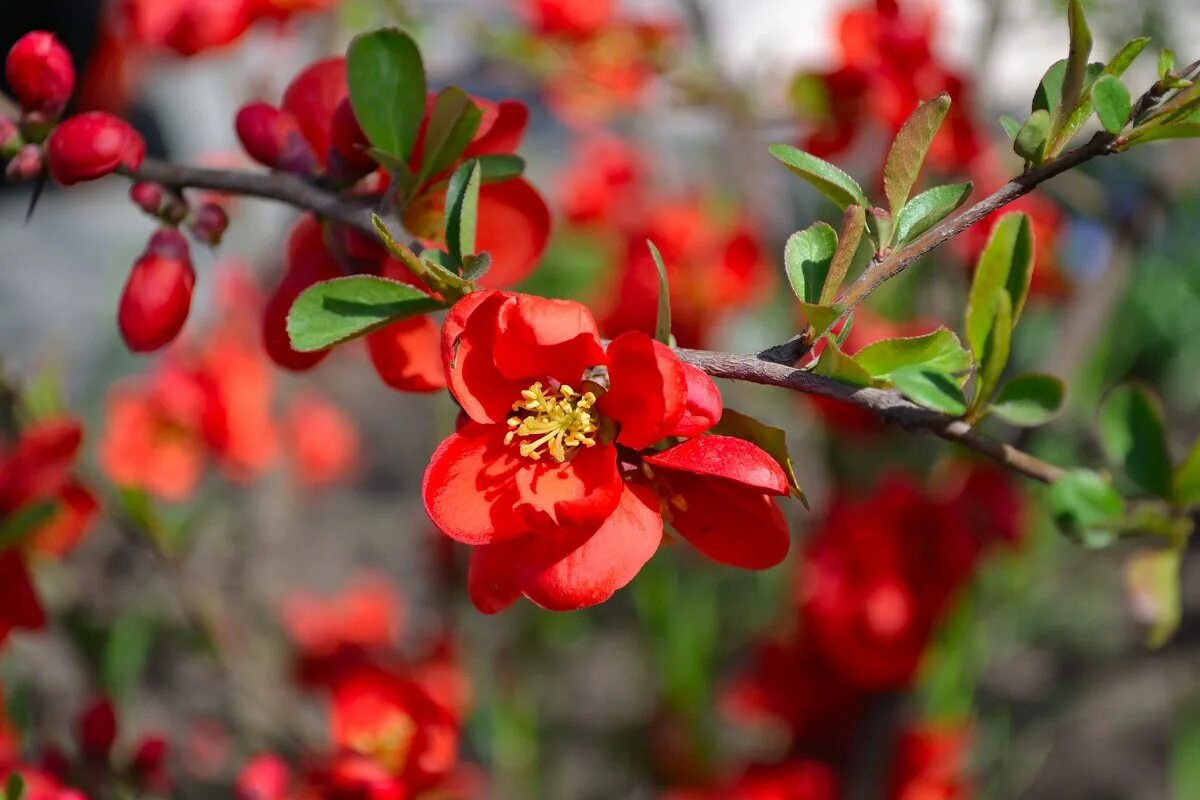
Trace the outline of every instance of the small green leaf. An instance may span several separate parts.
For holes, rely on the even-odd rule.
[[[25,781],[22,775],[14,771],[9,776],[6,782],[5,795],[5,800],[23,800],[25,789]]]
[[[792,460],[789,454],[784,430],[767,425],[749,416],[725,406],[719,421],[708,433],[729,436],[745,440],[755,444],[778,462],[787,476],[790,489],[793,495],[808,507],[808,501],[796,478]]]
[[[463,261],[462,277],[464,281],[474,282],[479,280],[486,275],[490,268],[492,259],[490,254],[486,252],[464,256]]]
[[[288,314],[287,328],[292,347],[301,352],[322,350],[371,332],[392,322],[441,308],[443,304],[418,289],[400,282],[369,275],[357,275],[320,282],[308,288],[297,298]]]
[[[1009,213],[997,222],[976,267],[968,300],[966,315],[967,341],[977,363],[981,362],[984,349],[994,323],[995,304],[994,295],[998,289],[1006,291],[1009,296],[1009,306],[1014,324],[1019,317],[1025,302],[1034,266],[1034,239],[1029,217],[1020,213]]]
[[[962,388],[952,376],[930,369],[915,366],[897,369],[889,375],[889,379],[898,390],[915,403],[929,409],[953,416],[959,416],[965,413],[968,407]]]
[[[1156,141],[1186,138],[1200,138],[1200,122],[1181,122],[1145,129],[1137,128],[1127,136],[1128,142],[1124,150],[1131,146],[1145,144]]]
[[[1150,41],[1150,37],[1138,37],[1127,42],[1105,66],[1103,74],[1119,77],[1123,75],[1141,53]]]
[[[1047,152],[1053,154],[1059,152],[1078,132],[1087,121],[1093,111],[1091,88],[1096,80],[1103,76],[1121,77],[1150,41],[1149,37],[1139,37],[1127,42],[1105,66],[1095,63],[1089,64],[1080,99],[1064,125],[1057,132],[1048,145]]]
[[[658,305],[656,323],[656,339],[666,345],[671,346],[671,306],[669,282],[666,267],[659,250],[653,242],[648,239],[647,243],[657,270],[658,286]]]
[[[989,412],[1014,425],[1026,427],[1040,426],[1050,421],[1061,411],[1065,394],[1065,385],[1058,377],[1040,374],[1025,374],[1014,377],[1002,387],[989,408]]]
[[[104,646],[101,676],[106,693],[116,699],[126,698],[136,689],[154,641],[154,629],[147,619],[131,614],[122,614],[117,620],[110,632]]]
[[[897,243],[902,246],[912,241],[941,221],[967,201],[973,190],[973,183],[969,182],[933,187],[919,194],[906,204],[897,217],[896,228]]]
[[[450,178],[446,199],[445,217],[446,243],[450,254],[456,263],[461,264],[464,256],[475,253],[478,215],[478,203],[481,180],[481,168],[478,160],[473,159],[461,165]]]
[[[791,170],[803,178],[824,194],[842,210],[854,204],[867,208],[869,204],[860,186],[847,174],[832,164],[789,145],[775,144],[768,148],[771,155]]]
[[[951,105],[950,94],[943,93],[932,100],[921,104],[902,125],[890,148],[884,167],[884,186],[893,218],[897,217],[907,201],[915,184],[929,149],[941,126]]]
[[[801,301],[799,305],[806,320],[812,328],[811,340],[815,341],[827,332],[846,311],[845,306],[839,304],[825,305],[805,303]]]
[[[1115,540],[1117,527],[1123,519],[1123,501],[1112,485],[1096,472],[1085,470],[1072,470],[1051,485],[1049,496],[1051,512],[1057,525],[1068,535],[1089,547],[1103,547]]]
[[[415,143],[426,106],[426,84],[423,64],[417,44],[405,33],[395,28],[378,30],[358,36],[351,42],[347,52],[347,80],[351,105],[366,137],[375,148],[388,156],[401,162],[407,160]]]
[[[1177,630],[1181,617],[1180,576],[1182,551],[1173,547],[1159,550],[1141,550],[1133,554],[1126,564],[1125,575],[1126,590],[1134,616],[1147,627],[1146,640],[1148,647],[1157,648],[1165,644]]]
[[[1010,140],[1014,142],[1022,126],[1020,121],[1008,115],[1002,115],[999,119],[1002,128]]]
[[[970,354],[963,348],[957,336],[947,328],[942,328],[921,336],[880,340],[866,346],[855,355],[854,360],[875,379],[888,380],[896,370],[916,368],[949,375],[968,370],[971,364]]]
[[[977,362],[976,385],[971,407],[976,410],[981,409],[987,404],[998,385],[1009,358],[1013,326],[1010,296],[1004,290],[997,290],[994,295],[993,304],[992,326]]]
[[[793,234],[786,243],[784,256],[786,272],[794,292],[801,301],[813,304],[818,303],[838,245],[837,234],[832,227],[823,222],[818,222],[807,228]]]
[[[414,185],[419,187],[429,178],[442,172],[456,162],[473,139],[482,121],[483,113],[466,92],[457,87],[449,87],[440,91],[435,99],[427,127],[423,147],[421,166]]]
[[[1035,93],[1030,111],[1035,112],[1041,110],[1052,114],[1059,106],[1061,102],[1063,81],[1067,63],[1067,59],[1061,59],[1050,66],[1044,74]]]
[[[1014,142],[1013,150],[1021,157],[1034,164],[1041,163],[1045,148],[1052,131],[1052,120],[1049,112],[1042,110],[1037,110],[1030,115],[1020,129]]]
[[[1093,42],[1092,36],[1080,0],[1068,0],[1069,52],[1063,78],[1060,103],[1054,115],[1053,131],[1057,132],[1063,129],[1083,94],[1089,65],[1088,62]]]
[[[870,386],[872,382],[872,376],[850,356],[841,351],[834,341],[827,336],[824,348],[812,370],[814,374],[825,376],[844,383],[862,387]]]
[[[1129,92],[1120,79],[1109,75],[1099,77],[1093,85],[1091,91],[1093,104],[1100,122],[1109,133],[1118,134],[1124,129],[1131,111],[1131,100]]]
[[[487,154],[478,158],[481,168],[482,181],[484,184],[504,182],[521,176],[525,169],[525,161],[522,157],[511,154]]]
[[[53,501],[27,503],[10,514],[0,518],[0,550],[22,543],[27,537],[39,528],[52,520],[58,512],[58,504]]]
[[[1159,79],[1164,80],[1174,69],[1176,62],[1176,56],[1173,50],[1169,49],[1164,49],[1160,54],[1157,65]]]
[[[837,240],[837,247],[820,293],[819,302],[824,305],[832,304],[848,272],[861,241],[865,226],[865,210],[860,205],[851,205],[844,211],[841,233]]]
[[[1126,384],[1113,389],[1105,399],[1100,409],[1099,422],[1101,436],[1110,460],[1122,467],[1126,475],[1141,489],[1158,497],[1169,499],[1172,493],[1172,468],[1167,448],[1165,431],[1160,408],[1156,399],[1148,390],[1135,384]]]
[[[1200,504],[1200,437],[1194,444],[1189,454],[1175,472],[1173,476],[1173,488],[1174,502],[1181,505]]]

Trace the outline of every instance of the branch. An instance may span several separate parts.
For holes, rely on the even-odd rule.
[[[1064,470],[1014,447],[977,432],[963,420],[926,409],[911,402],[895,391],[870,388],[860,388],[793,367],[773,362],[754,354],[735,354],[677,348],[676,353],[684,361],[702,370],[710,376],[785,388],[847,402],[871,413],[888,423],[910,430],[928,433],[969,448],[1022,475],[1044,483],[1052,483],[1064,474]]]

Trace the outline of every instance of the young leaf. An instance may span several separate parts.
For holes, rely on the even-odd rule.
[[[837,242],[837,247],[820,293],[819,302],[824,305],[832,304],[847,274],[861,241],[865,226],[865,212],[862,206],[852,204],[845,211],[840,235]]]
[[[814,304],[819,302],[838,244],[837,234],[832,227],[823,222],[817,222],[808,228],[793,234],[786,243],[784,256],[786,273],[794,292],[799,300]]]
[[[1050,113],[1044,110],[1037,110],[1030,115],[1020,129],[1014,141],[1013,151],[1031,163],[1038,164],[1042,161],[1046,145],[1052,131],[1052,121]]]
[[[944,373],[918,366],[911,366],[898,369],[891,373],[890,379],[897,389],[916,404],[948,415],[957,416],[964,414],[968,407],[962,388],[954,378]]]
[[[1172,491],[1172,470],[1161,412],[1156,400],[1145,388],[1132,384],[1125,384],[1112,390],[1102,404],[1099,417],[1101,437],[1110,460],[1124,468],[1125,473],[1137,486],[1155,496],[1170,499]]]
[[[1008,115],[1002,115],[999,119],[1002,128],[1010,140],[1015,141],[1022,125],[1020,121]]]
[[[416,44],[406,33],[394,28],[378,30],[358,36],[351,43],[347,52],[347,80],[351,105],[366,137],[375,148],[387,155],[402,162],[407,160],[415,143],[426,106],[426,83],[422,60]]]
[[[1176,56],[1173,50],[1168,48],[1163,50],[1160,54],[1157,65],[1159,79],[1164,80],[1174,69],[1176,61]]]
[[[976,384],[971,406],[974,411],[983,408],[995,391],[1009,358],[1013,325],[1010,296],[1004,290],[997,290],[993,297],[992,324],[977,362]]]
[[[369,275],[358,275],[333,279],[315,284],[299,295],[288,314],[287,329],[293,348],[302,352],[322,350],[368,333],[392,322],[441,308],[443,304],[418,289],[400,282]]]
[[[973,190],[973,184],[969,181],[963,183],[939,186],[928,189],[919,194],[906,204],[899,214],[896,221],[896,239],[899,246],[909,243],[941,221],[958,208],[967,200]]]
[[[658,304],[656,326],[656,339],[663,344],[670,346],[671,342],[671,308],[669,283],[667,271],[659,249],[649,238],[647,244],[651,254],[657,270],[658,286]]]
[[[1146,637],[1147,645],[1152,648],[1159,648],[1168,641],[1177,629],[1181,618],[1180,586],[1181,550],[1173,547],[1159,550],[1141,550],[1132,555],[1126,564],[1125,577],[1126,589],[1134,615],[1148,627]]]
[[[1031,427],[1045,424],[1061,411],[1065,394],[1065,385],[1058,377],[1039,374],[1025,374],[1014,377],[1003,386],[990,406],[989,411],[1013,425]]]
[[[1103,76],[1121,77],[1150,41],[1149,37],[1139,37],[1127,42],[1105,66],[1095,63],[1089,64],[1080,100],[1062,128],[1057,132],[1048,145],[1047,151],[1053,154],[1059,152],[1078,132],[1087,121],[1093,111],[1091,88],[1096,80]]]
[[[498,183],[513,179],[521,176],[525,169],[525,162],[522,157],[510,154],[487,154],[478,158],[481,168],[482,183]]]
[[[1093,41],[1080,0],[1068,0],[1068,19],[1070,43],[1068,56],[1063,78],[1060,103],[1054,115],[1053,131],[1057,132],[1063,128],[1082,96],[1088,69],[1088,61]]]
[[[1051,512],[1057,525],[1071,537],[1090,547],[1104,547],[1115,539],[1115,528],[1123,519],[1123,502],[1120,496],[1102,476],[1095,472],[1087,470],[1074,470],[1067,473],[1050,487],[1049,497]]]
[[[813,330],[811,339],[814,341],[827,332],[845,312],[845,307],[838,304],[824,305],[808,303],[801,301],[800,306],[806,320]]]
[[[1187,457],[1175,472],[1173,478],[1173,490],[1174,502],[1180,505],[1200,504],[1200,439],[1197,439]]]
[[[872,382],[872,376],[856,362],[854,358],[841,351],[834,341],[827,336],[824,348],[812,370],[814,374],[822,375],[841,382],[863,387],[870,386]]]
[[[893,218],[897,217],[907,201],[914,186],[928,151],[951,105],[950,94],[943,93],[936,98],[922,104],[909,116],[900,129],[890,148],[884,167],[884,188]]]
[[[727,407],[723,411],[719,421],[708,433],[740,438],[755,444],[775,459],[783,469],[787,477],[792,494],[807,507],[808,502],[796,478],[792,461],[788,451],[785,432],[780,428],[769,426],[747,415]]]
[[[952,374],[968,370],[971,364],[970,354],[963,349],[957,336],[946,327],[921,336],[880,340],[866,346],[855,355],[854,360],[875,379],[888,379],[897,370],[918,367],[922,369],[945,374]]]
[[[1128,143],[1120,149],[1127,149],[1132,146],[1144,144],[1156,141],[1185,138],[1200,138],[1200,122],[1181,122],[1147,129],[1135,128],[1127,137]]]
[[[850,176],[832,164],[789,145],[775,144],[768,148],[771,155],[795,173],[803,178],[824,194],[842,210],[853,204],[867,208],[869,204],[861,188]]]
[[[967,340],[977,363],[981,360],[992,327],[995,308],[994,294],[1000,289],[1009,295],[1009,306],[1014,324],[1019,317],[1027,295],[1033,269],[1034,245],[1032,229],[1028,216],[1021,213],[1010,213],[997,222],[977,265],[969,295],[966,314]]]
[[[451,177],[447,190],[445,214],[446,243],[451,256],[457,263],[461,263],[464,256],[475,253],[479,193],[481,182],[481,168],[478,160],[472,159],[459,167]]]
[[[414,185],[419,186],[432,176],[436,175],[449,167],[459,158],[470,143],[478,130],[483,116],[482,110],[472,101],[467,93],[457,87],[448,87],[440,92],[436,97],[427,127],[423,148],[421,166]]]
[[[1131,98],[1128,90],[1120,79],[1110,75],[1100,76],[1091,88],[1092,102],[1100,122],[1109,133],[1118,134],[1124,129],[1131,111]]]
[[[1067,64],[1067,59],[1061,59],[1050,66],[1044,74],[1034,95],[1031,108],[1032,113],[1043,109],[1052,115],[1061,104],[1063,81]]]
[[[1103,74],[1121,77],[1138,57],[1150,41],[1150,37],[1137,37],[1126,43],[1108,63],[1104,68]]]
[[[464,256],[463,260],[462,279],[469,282],[474,282],[479,280],[486,275],[491,266],[491,256],[487,251]]]

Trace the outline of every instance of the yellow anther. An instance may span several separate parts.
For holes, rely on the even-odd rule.
[[[569,447],[593,447],[597,441],[588,435],[597,432],[596,418],[590,410],[597,400],[593,392],[587,392],[580,396],[571,386],[563,385],[547,391],[539,381],[520,393],[525,402],[519,401],[513,404],[513,409],[526,415],[510,417],[506,422],[511,429],[505,436],[505,443],[510,444],[518,437],[537,437],[530,441],[522,441],[519,445],[520,455],[539,461],[544,450],[559,462],[566,461]]]

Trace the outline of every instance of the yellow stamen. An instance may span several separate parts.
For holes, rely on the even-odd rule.
[[[543,447],[558,463],[566,460],[568,448],[594,446],[596,441],[589,435],[597,431],[596,418],[592,409],[597,399],[591,391],[580,395],[569,386],[563,385],[556,390],[544,388],[540,381],[520,393],[522,398],[511,406],[518,415],[508,418],[507,424],[511,430],[505,435],[505,444],[511,444],[517,437],[538,437],[532,441],[519,442],[519,453],[536,461],[542,457]]]

